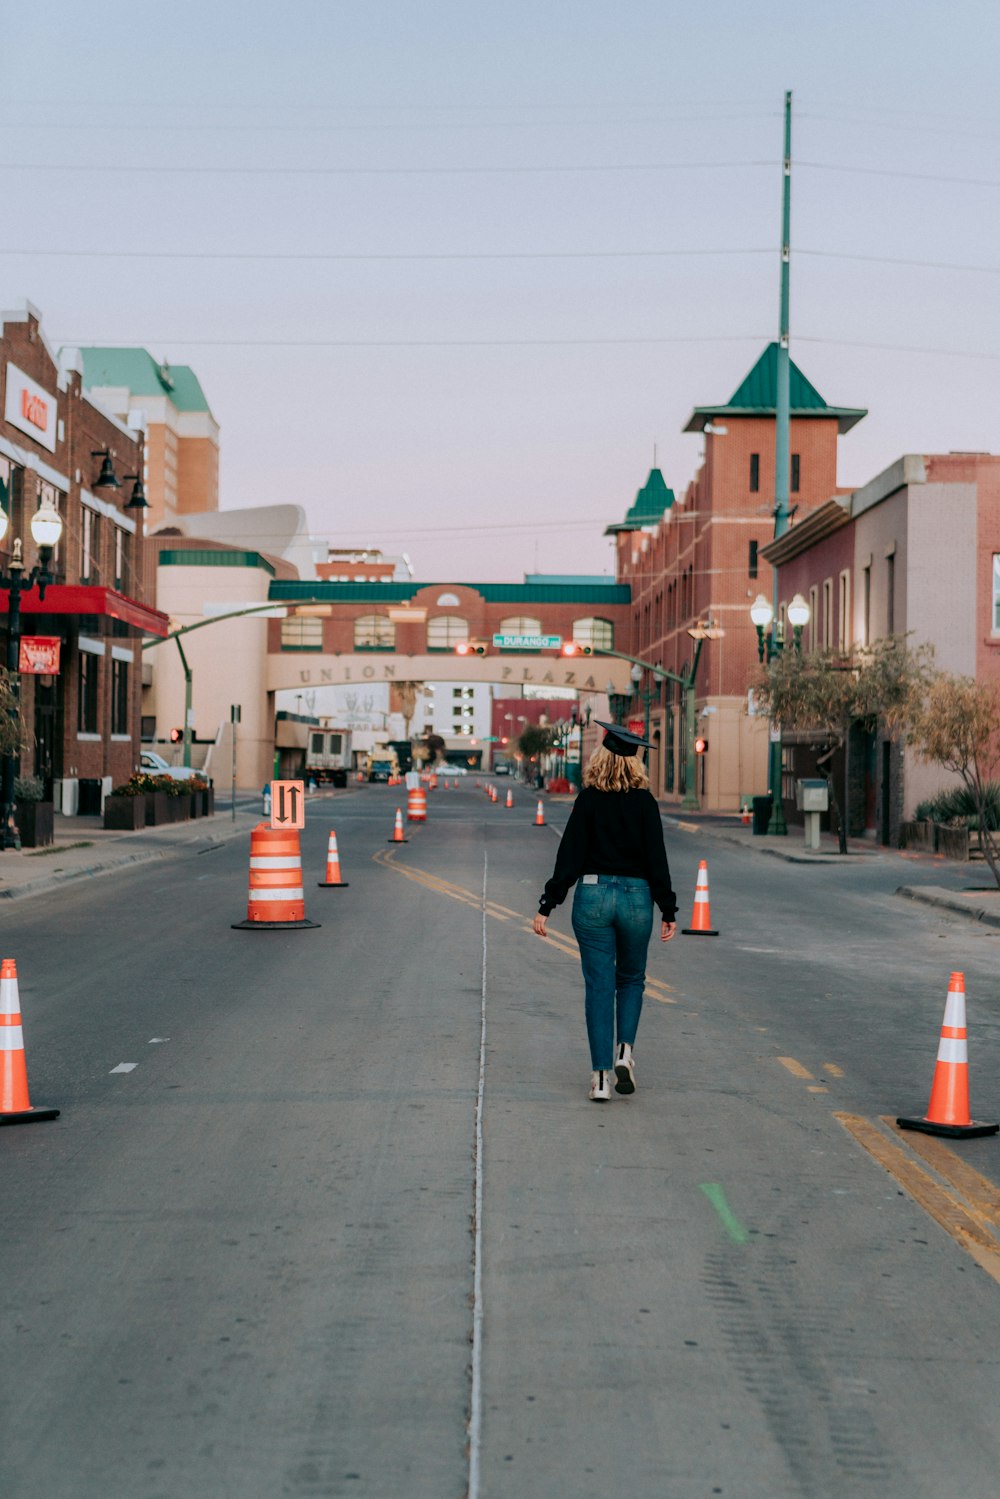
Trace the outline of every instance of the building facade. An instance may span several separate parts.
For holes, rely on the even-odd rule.
[[[618,580],[630,587],[632,655],[687,680],[698,662],[694,688],[698,733],[708,741],[707,753],[699,757],[697,798],[706,809],[734,810],[767,787],[767,724],[748,713],[748,690],[757,668],[757,641],[748,610],[757,593],[771,594],[774,578],[762,550],[773,537],[777,346],[771,344],[727,402],[695,408],[684,430],[704,435],[704,453],[698,472],[681,499],[676,497],[655,467],[623,521],[608,528],[616,543]],[[797,519],[809,514],[837,492],[838,439],[866,414],[859,408],[831,407],[792,363],[790,440],[791,502]],[[645,672],[634,688],[627,716],[648,722],[654,748],[648,757],[655,794],[677,801],[689,795],[687,737],[681,685]]]
[[[168,620],[152,606],[153,586],[142,531],[142,509],[130,504],[144,459],[143,428],[119,420],[85,392],[80,366],[70,357],[60,361],[44,337],[39,312],[29,304],[22,310],[0,315],[0,499],[9,521],[0,550],[7,573],[15,540],[21,539],[27,569],[36,559],[30,529],[31,516],[44,500],[56,507],[63,521],[63,533],[50,565],[55,580],[40,601],[37,588],[21,597],[21,637],[46,637],[58,643],[58,670],[21,674],[21,700],[24,728],[19,774],[38,776],[59,811],[99,811],[104,795],[138,768],[140,749],[141,643],[144,636],[164,636]],[[7,630],[9,594],[0,591],[0,629]],[[99,483],[109,470],[115,475],[116,485]]]

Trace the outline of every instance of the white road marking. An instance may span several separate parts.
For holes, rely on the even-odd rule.
[[[119,1064],[111,1070],[110,1076],[116,1073],[128,1073],[135,1069],[140,1064],[132,1062],[128,1062]]]
[[[170,1040],[170,1038],[152,1037],[148,1044],[162,1044]]]
[[[474,1209],[473,1323],[472,1328],[470,1411],[468,1430],[469,1469],[467,1499],[479,1499],[482,1416],[482,1347],[483,1325],[482,1242],[483,1214],[483,1114],[486,1044],[487,944],[487,902],[488,854],[484,847],[482,895],[482,963],[481,1018],[478,1090],[475,1117],[475,1139],[474,1152],[475,1174]]]

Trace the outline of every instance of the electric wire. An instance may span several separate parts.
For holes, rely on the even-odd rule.
[[[775,169],[781,165],[776,159],[734,160],[638,163],[444,166],[269,166],[228,164],[212,165],[166,165],[108,162],[69,163],[38,163],[16,162],[0,163],[0,170],[9,172],[187,176],[314,177],[426,176],[483,176],[577,174],[603,175],[674,171],[761,168]]]

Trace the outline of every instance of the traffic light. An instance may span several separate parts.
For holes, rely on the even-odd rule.
[[[593,646],[589,644],[573,640],[565,642],[561,648],[561,654],[566,657],[585,656],[589,656],[593,654]]]
[[[176,727],[171,729],[170,734],[170,741],[173,743],[178,743],[183,741],[184,733],[183,728]]]
[[[708,749],[708,742],[707,738],[699,737],[695,739],[694,747],[696,755],[702,755],[706,753]]]
[[[457,643],[454,648],[456,654],[463,656],[471,655],[484,656],[488,650],[485,641],[475,640],[466,640]]]

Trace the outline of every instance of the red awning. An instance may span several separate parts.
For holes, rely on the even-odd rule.
[[[46,590],[44,601],[39,599],[37,588],[21,595],[21,614],[92,616],[104,615],[121,621],[138,629],[144,634],[163,638],[168,635],[170,626],[169,617],[160,611],[109,588],[101,586],[69,584],[51,584]],[[6,590],[0,592],[0,613],[7,613],[9,596]]]

